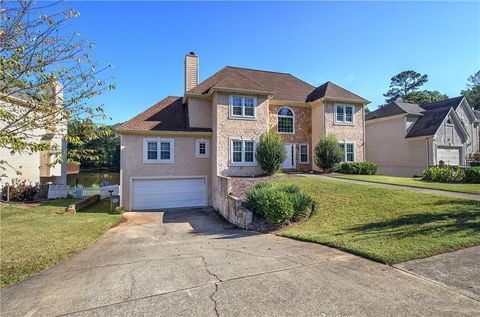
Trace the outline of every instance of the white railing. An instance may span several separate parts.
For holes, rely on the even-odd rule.
[[[118,195],[119,193],[119,185],[109,185],[111,186],[106,186],[97,188],[89,187],[70,187],[68,193],[72,196],[76,198],[81,198],[79,199],[90,197],[96,195],[100,195],[101,199],[106,198],[110,196],[110,192],[108,191],[112,191],[112,195]]]
[[[48,190],[47,199],[67,198],[69,191],[69,186],[67,185],[49,185]]]

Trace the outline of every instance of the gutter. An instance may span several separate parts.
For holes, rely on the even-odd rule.
[[[117,132],[121,135],[136,135],[143,136],[147,135],[152,136],[202,136],[208,136],[208,137],[213,135],[213,132],[205,131],[168,131],[164,130],[160,131],[144,130],[135,130],[117,129]]]

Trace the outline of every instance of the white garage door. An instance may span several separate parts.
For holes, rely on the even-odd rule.
[[[442,160],[445,164],[457,166],[460,165],[460,150],[457,148],[438,148],[437,151],[437,163]]]
[[[206,206],[206,183],[205,178],[172,178],[170,179],[137,179],[133,181],[133,210],[142,210],[168,208],[191,207]]]

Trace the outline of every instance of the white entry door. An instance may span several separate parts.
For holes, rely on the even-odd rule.
[[[206,178],[164,178],[162,179],[133,179],[133,197],[132,210],[147,210],[167,208],[192,207],[206,206]]]
[[[444,147],[446,148],[438,148],[437,151],[437,164],[441,161],[442,161],[447,165],[457,166],[460,165],[460,149],[458,148],[450,148]]]
[[[287,153],[287,157],[285,161],[283,162],[282,167],[284,169],[291,169],[295,168],[295,159],[296,155],[295,150],[295,144],[284,144],[285,149]]]

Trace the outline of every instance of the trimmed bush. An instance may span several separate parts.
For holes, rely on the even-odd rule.
[[[422,179],[427,181],[440,182],[448,183],[463,182],[465,179],[465,171],[461,168],[453,166],[431,166],[424,171]]]
[[[247,200],[246,205],[248,209],[252,211],[252,212],[261,216],[264,216],[264,211],[268,202],[268,197],[269,193],[273,190],[271,184],[267,183],[259,183],[255,187],[248,191],[247,196]]]
[[[476,166],[478,167],[472,167],[465,169],[465,182],[468,183],[480,183],[480,166]]]
[[[33,184],[33,185],[25,180],[21,181],[14,181],[13,184],[6,184],[2,189],[2,200],[17,201],[31,201],[37,198],[39,193],[39,188],[38,184]]]
[[[289,199],[287,194],[284,192],[276,190],[271,190],[267,195],[266,205],[265,203],[264,207],[263,214],[268,223],[274,226],[279,226],[284,225],[289,223],[292,218],[294,214],[294,209],[292,204]]]
[[[339,165],[337,172],[338,171],[339,173],[348,174],[369,175],[374,175],[378,174],[378,165],[372,162],[344,162]]]
[[[292,194],[297,193],[301,190],[300,189],[297,185],[293,184],[286,184],[279,186],[278,189],[288,194]]]
[[[335,168],[343,159],[344,155],[343,151],[339,145],[337,140],[334,135],[326,135],[319,140],[315,147],[314,153],[314,157],[315,163],[318,167],[322,168],[324,171],[328,172]]]
[[[261,137],[256,149],[256,159],[260,166],[265,172],[268,175],[272,175],[280,169],[281,165],[285,160],[287,156],[286,151],[284,147],[283,141],[280,136],[276,133],[272,132],[265,132]]]
[[[313,209],[313,204],[314,202],[312,198],[308,194],[301,192],[296,192],[289,195],[289,199],[292,204],[294,211],[293,220],[298,220],[304,217],[307,213],[309,207]]]

